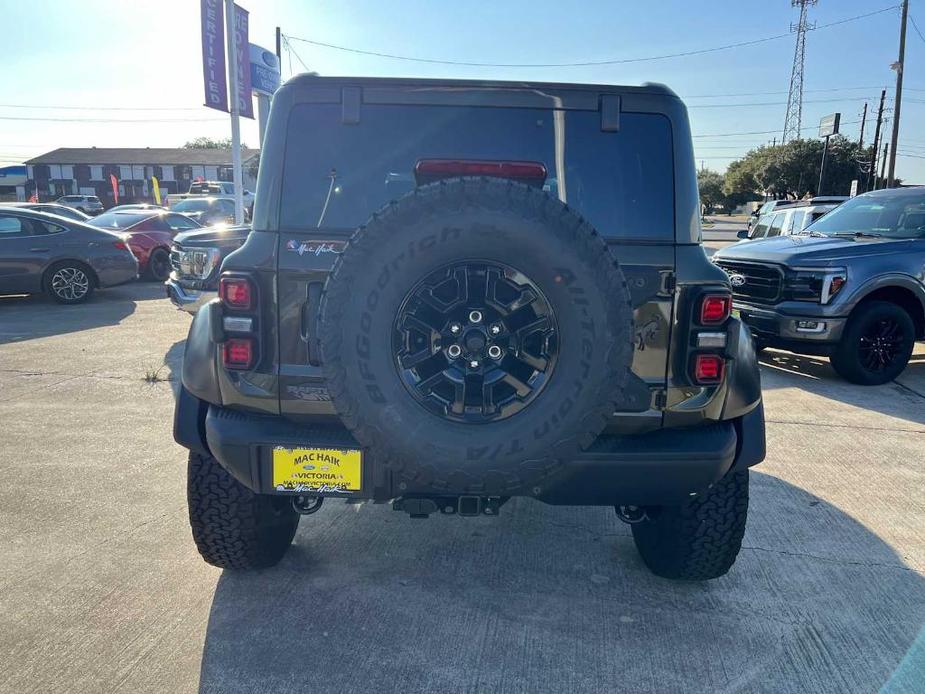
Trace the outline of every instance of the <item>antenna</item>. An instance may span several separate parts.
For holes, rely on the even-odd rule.
[[[797,34],[790,84],[785,121],[782,137],[782,145],[791,139],[799,139],[801,130],[804,65],[805,59],[805,43],[806,31],[815,28],[815,24],[810,24],[807,20],[809,6],[815,5],[819,0],[791,0],[792,6],[800,8],[800,16],[797,24],[791,24],[791,31]]]

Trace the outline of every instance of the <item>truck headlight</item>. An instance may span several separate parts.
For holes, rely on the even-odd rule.
[[[805,301],[826,304],[839,293],[847,281],[847,273],[845,268],[819,268],[795,267],[786,272],[784,288],[784,294],[786,299],[797,301]]]
[[[191,277],[202,280],[206,279],[210,276],[221,260],[221,255],[219,249],[213,248],[206,248],[202,249],[185,250],[180,252],[179,257],[179,268],[182,275]]]

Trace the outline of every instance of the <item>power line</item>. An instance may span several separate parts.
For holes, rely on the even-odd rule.
[[[688,109],[705,108],[725,108],[744,107],[767,106],[776,106],[785,105],[789,102],[751,102],[753,103],[710,104],[694,104],[686,106]],[[851,98],[839,98],[811,100],[804,100],[801,102],[805,104],[820,103],[829,103],[862,102],[866,100],[865,97],[853,97]]]
[[[369,56],[421,63],[476,67],[535,68],[585,67],[644,62],[699,55],[755,45],[785,38],[790,36],[790,32],[772,36],[708,48],[661,55],[633,58],[617,58],[557,63],[496,63],[452,60],[409,56],[362,49],[328,43],[302,37],[286,36],[287,41],[297,41],[320,47]],[[898,5],[892,5],[878,10],[817,26],[809,30],[815,31],[878,15],[895,9]]]
[[[14,108],[44,110],[52,109],[71,110],[104,111],[198,111],[205,107],[126,107],[82,106],[56,105],[39,105],[17,104],[0,104],[1,108]]]
[[[38,121],[61,122],[105,123],[176,123],[199,122],[225,122],[225,119],[219,118],[187,118],[165,119],[103,119],[81,118],[51,117],[32,117],[0,116],[0,120],[17,121]]]
[[[296,58],[306,72],[310,72],[310,71],[306,64],[298,53],[291,45],[289,41],[287,36],[283,35],[282,36],[285,43],[285,46],[291,55],[295,55]],[[291,56],[290,58],[290,74],[291,72]]]
[[[692,135],[693,138],[720,137],[729,137],[743,135],[756,135],[777,134],[780,130],[769,130],[767,131],[748,131],[729,133],[703,134],[697,135]],[[817,126],[814,125],[801,128],[801,132],[804,131],[814,130]],[[860,123],[860,119],[856,121],[841,122],[841,125],[848,125]]]
[[[788,94],[788,91],[772,91],[758,92],[738,93],[716,94],[686,95],[681,95],[681,99],[702,98],[736,97],[745,96],[758,96],[784,94]],[[872,86],[842,87],[835,88],[813,89],[804,90],[804,93],[817,93],[828,92],[851,91],[879,89],[883,86]],[[918,91],[925,91],[924,89]]]
[[[916,23],[914,18],[909,14],[909,19],[915,31],[923,42],[925,42],[925,37],[920,29]]]

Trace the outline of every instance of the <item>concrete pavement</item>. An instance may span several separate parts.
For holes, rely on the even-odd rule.
[[[525,500],[511,501],[497,519],[441,517],[416,522],[381,505],[349,506],[332,502],[302,522],[291,552],[276,569],[248,574],[225,573],[204,564],[194,550],[185,515],[185,455],[171,439],[172,385],[190,318],[173,310],[155,285],[132,285],[103,292],[85,306],[61,307],[39,298],[0,299],[0,692],[250,692],[311,690],[321,692],[762,691],[766,692],[923,691],[925,655],[925,348],[919,344],[914,362],[898,383],[865,389],[839,381],[825,360],[771,351],[762,359],[770,453],[753,474],[750,517],[741,558],[727,577],[705,584],[678,584],[654,578],[637,558],[628,529],[608,509],[556,508]]]

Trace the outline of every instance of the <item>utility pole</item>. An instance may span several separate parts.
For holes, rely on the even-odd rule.
[[[241,156],[239,85],[238,80],[238,59],[236,21],[234,0],[225,0],[225,12],[230,90],[230,108],[232,139],[232,158],[235,212],[235,224],[240,225],[244,224],[243,189],[243,176]]]
[[[859,142],[859,149],[863,151],[864,133],[865,127],[868,107],[868,103],[865,102],[862,115],[860,131]]]
[[[881,124],[882,126],[886,90],[882,89],[881,94],[876,124],[875,133],[872,149],[870,168],[868,173],[867,190],[876,189],[877,169],[878,157],[877,157],[880,140]],[[871,179],[873,179],[873,187],[871,187]]]
[[[868,107],[868,103],[865,102],[862,115],[859,139],[859,147],[858,151],[860,157],[863,157],[863,147],[865,126]],[[860,178],[863,171],[861,160],[858,160],[858,187],[860,187]],[[861,190],[860,192],[865,192],[865,190]]]
[[[890,147],[889,143],[885,143],[884,145],[880,176],[880,185],[883,185],[885,180],[885,171],[887,162],[888,154]]]
[[[275,49],[276,55],[281,67],[281,28],[277,25],[275,32]]]
[[[893,127],[892,133],[887,187],[893,187],[895,180],[895,165],[899,135],[900,119],[904,65],[905,43],[908,12],[908,0],[903,0],[902,8],[899,51],[899,59],[894,65],[897,73],[896,80],[896,89],[894,103]]]
[[[791,24],[791,31],[796,31],[797,37],[792,69],[785,121],[782,137],[782,144],[786,144],[789,139],[800,139],[801,133],[803,82],[805,55],[805,43],[806,31],[815,27],[807,21],[808,7],[816,4],[818,0],[791,0],[792,7],[800,7],[800,16],[797,25]]]

